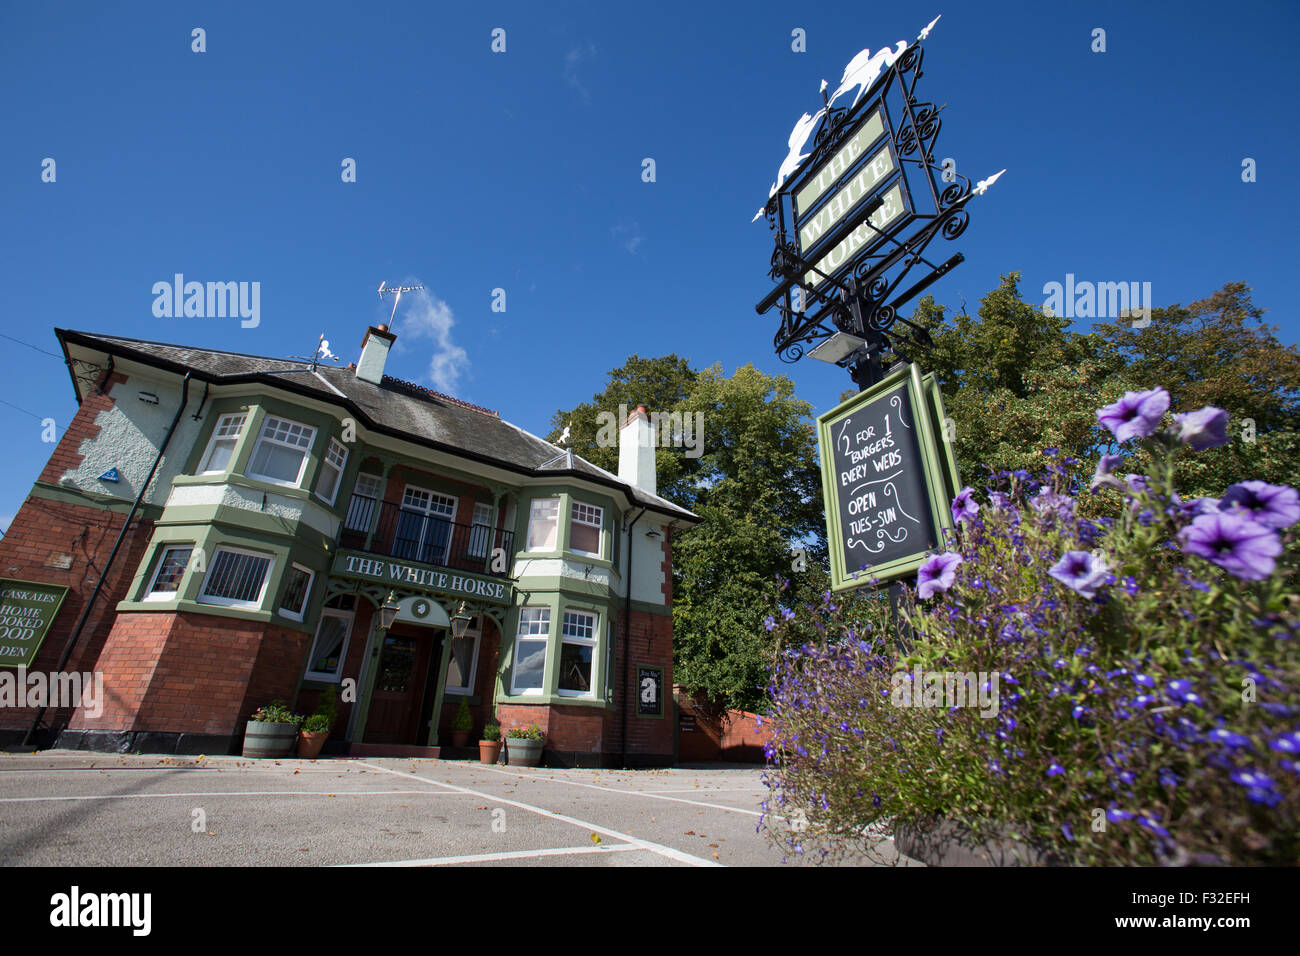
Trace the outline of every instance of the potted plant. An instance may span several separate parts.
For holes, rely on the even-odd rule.
[[[275,700],[254,712],[247,723],[242,754],[247,757],[265,758],[287,757],[292,754],[302,719],[301,715],[292,713],[283,700]]]
[[[473,719],[467,701],[462,697],[457,710],[451,722],[451,739],[453,747],[464,747],[468,745],[473,724]]]
[[[514,766],[539,767],[544,742],[543,735],[538,725],[534,724],[527,728],[515,727],[508,731],[507,759],[510,765]]]
[[[336,718],[336,693],[332,685],[322,692],[315,712],[303,722],[298,741],[298,756],[307,759],[315,759],[319,754],[330,733]]]
[[[502,747],[500,726],[494,722],[489,722],[484,726],[482,738],[479,743],[480,762],[483,764],[494,765],[498,762]]]

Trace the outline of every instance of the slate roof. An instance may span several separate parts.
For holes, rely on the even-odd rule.
[[[313,373],[308,361],[273,358],[154,342],[102,334],[55,329],[66,356],[69,345],[78,345],[181,374],[190,369],[196,379],[214,384],[262,383],[342,406],[370,429],[412,442],[503,467],[524,475],[573,476],[626,492],[631,500],[656,512],[694,523],[703,519],[665,499],[636,488],[575,454],[570,460],[565,450],[500,418],[497,413],[411,383],[385,375],[381,386],[357,378],[353,369],[319,364]]]

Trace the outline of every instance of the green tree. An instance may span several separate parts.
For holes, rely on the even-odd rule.
[[[704,522],[673,541],[675,680],[719,705],[751,710],[762,705],[766,660],[771,641],[761,622],[777,608],[781,578],[794,578],[803,596],[825,587],[825,530],[811,405],[793,396],[793,384],[783,376],[768,376],[748,364],[727,377],[719,364],[697,372],[676,355],[650,359],[634,356],[610,374],[607,386],[590,401],[551,418],[557,431],[569,423],[575,452],[610,470],[617,471],[617,449],[599,444],[599,413],[644,403],[651,412],[701,413],[704,427],[698,457],[687,457],[685,448],[660,447],[657,452],[660,495],[702,516]],[[793,572],[793,547],[805,548],[806,572]]]

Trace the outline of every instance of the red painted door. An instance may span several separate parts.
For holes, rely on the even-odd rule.
[[[432,642],[430,635],[411,631],[405,632],[390,630],[385,636],[379,657],[378,668],[365,733],[367,743],[424,744],[428,737],[419,733],[418,722],[424,693],[428,682],[429,652]]]

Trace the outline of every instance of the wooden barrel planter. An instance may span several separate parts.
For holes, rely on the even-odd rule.
[[[536,767],[540,765],[543,744],[542,740],[523,738],[509,738],[507,742],[507,758],[510,766]]]
[[[290,756],[294,751],[298,740],[299,724],[292,722],[248,721],[246,728],[242,754],[246,757],[261,758],[281,758]]]

